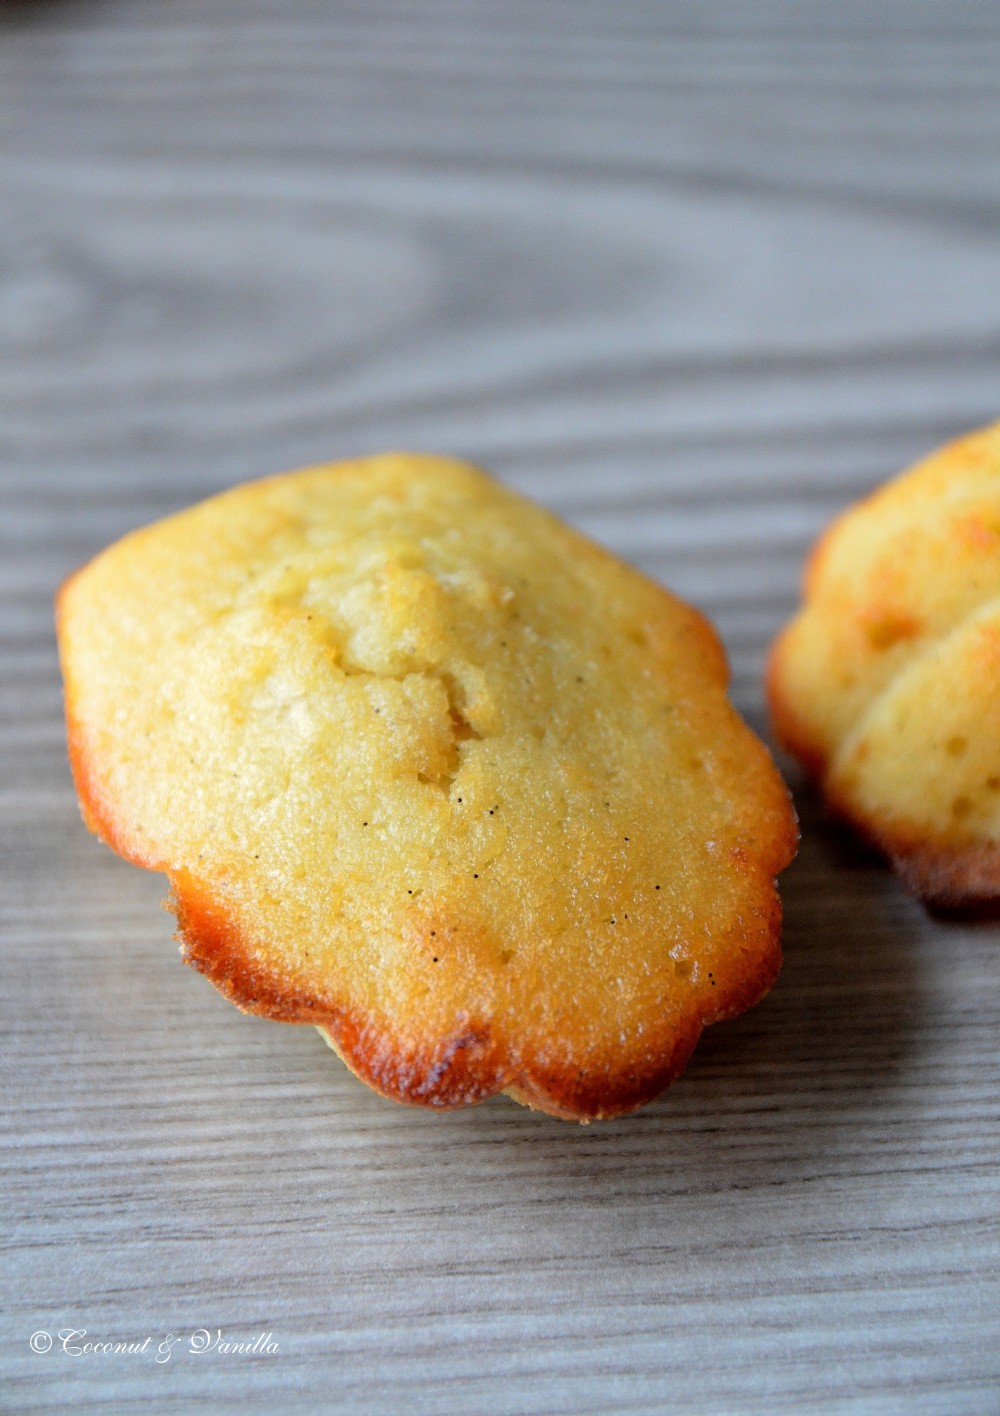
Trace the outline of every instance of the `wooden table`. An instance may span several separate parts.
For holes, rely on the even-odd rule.
[[[501,1099],[466,1113],[427,1115],[380,1101],[336,1063],[316,1033],[241,1016],[179,962],[159,880],[122,864],[83,830],[65,761],[50,602],[59,578],[118,534],[236,481],[300,464],[398,445],[457,452],[481,462],[693,600],[716,620],[730,648],[737,705],[765,731],[760,675],[766,643],[792,608],[805,548],[834,511],[939,441],[1000,413],[1000,10],[984,3],[697,4],[591,0],[436,0],[366,4],[325,0],[36,0],[0,10],[0,447],[2,451],[2,1019],[5,1084],[3,1410],[25,1412],[639,1413],[1000,1412],[999,927],[932,920],[800,792],[804,846],[784,882],[786,967],[771,996],[743,1019],[708,1032],[684,1080],[639,1116],[584,1129],[530,1114]],[[271,1333],[278,1352],[189,1351],[197,1329],[240,1343]],[[63,1351],[61,1329],[91,1341],[151,1341],[134,1355]],[[182,1338],[166,1363],[154,1359],[167,1334]],[[53,1334],[52,1351],[32,1352],[32,1333]]]

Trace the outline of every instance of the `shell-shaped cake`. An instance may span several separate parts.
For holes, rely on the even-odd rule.
[[[311,469],[242,486],[122,539],[71,578],[59,594],[58,620],[71,760],[87,824],[125,858],[169,876],[184,957],[243,1010],[318,1027],[347,1064],[378,1092],[406,1103],[452,1108],[502,1092],[558,1116],[586,1119],[629,1111],[659,1093],[681,1070],[704,1025],[740,1012],[767,991],[779,970],[779,904],[773,879],[795,853],[796,829],[789,796],[767,752],[726,700],[727,665],[715,633],[701,615],[548,514],[463,462],[397,453]]]
[[[890,857],[910,887],[927,901],[948,907],[989,903],[1000,897],[1000,423],[951,443],[846,512],[822,536],[807,567],[803,607],[773,645],[767,682],[776,735],[822,784],[830,805]]]

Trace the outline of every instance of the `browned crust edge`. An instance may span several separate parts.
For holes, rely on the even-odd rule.
[[[318,1027],[347,1066],[377,1093],[404,1104],[446,1110],[473,1104],[504,1091],[523,1104],[561,1118],[586,1121],[626,1114],[656,1098],[683,1070],[704,1026],[744,1012],[768,992],[779,973],[781,907],[775,891],[762,931],[766,932],[765,951],[755,970],[727,992],[712,1015],[673,1020],[660,1038],[651,1041],[645,1057],[615,1074],[589,1072],[528,1057],[514,1058],[502,1040],[494,1036],[487,1021],[462,1018],[451,1037],[416,1047],[402,1048],[390,1032],[347,1010],[331,996],[318,995],[310,987],[283,977],[255,956],[251,942],[203,886],[186,872],[171,873],[183,958],[241,1010],[289,1023],[309,1023]]]
[[[914,846],[905,854],[887,844],[885,848],[908,888],[930,905],[948,909],[957,909],[1000,904],[1000,845],[984,844],[958,849],[923,844]]]
[[[863,815],[824,782],[824,798],[832,815],[852,827],[865,842],[886,856],[908,890],[930,907],[959,910],[1000,903],[1000,846],[986,842],[955,842],[939,837],[920,836],[899,823],[873,815]]]

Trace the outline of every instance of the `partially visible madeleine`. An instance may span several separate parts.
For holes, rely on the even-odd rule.
[[[318,1026],[351,1068],[379,1092],[403,1102],[447,1108],[503,1091],[552,1114],[583,1119],[625,1112],[656,1096],[681,1070],[704,1025],[746,1009],[769,988],[779,969],[779,905],[773,879],[794,853],[796,833],[789,797],[766,751],[726,701],[726,661],[714,632],[699,614],[547,514],[464,463],[403,453],[311,469],[241,487],[123,539],[74,576],[59,595],[58,619],[72,765],[87,823],[123,856],[170,877],[185,958],[244,1010]]]
[[[887,853],[910,887],[927,901],[946,906],[975,906],[1000,900],[1000,429],[1000,423],[941,449],[842,515],[820,539],[806,572],[803,607],[772,647],[767,684],[776,734],[821,783],[831,806]]]

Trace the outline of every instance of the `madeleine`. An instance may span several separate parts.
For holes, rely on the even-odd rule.
[[[703,1027],[753,1005],[778,975],[780,909],[773,879],[794,853],[797,832],[788,795],[767,753],[726,700],[727,665],[715,633],[699,614],[550,515],[466,464],[440,457],[397,454],[309,469],[239,487],[117,542],[71,578],[58,596],[58,621],[71,761],[87,825],[130,862],[168,874],[184,958],[243,1010],[318,1027],[350,1068],[382,1095],[439,1109],[477,1102],[500,1091],[557,1116],[586,1119],[623,1113],[655,1097],[682,1069]]]
[[[1000,423],[946,446],[839,517],[820,539],[807,569],[803,608],[774,644],[769,664],[768,685],[776,734],[820,782],[831,806],[888,855],[911,888],[928,902],[946,906],[979,905],[1000,899]]]

